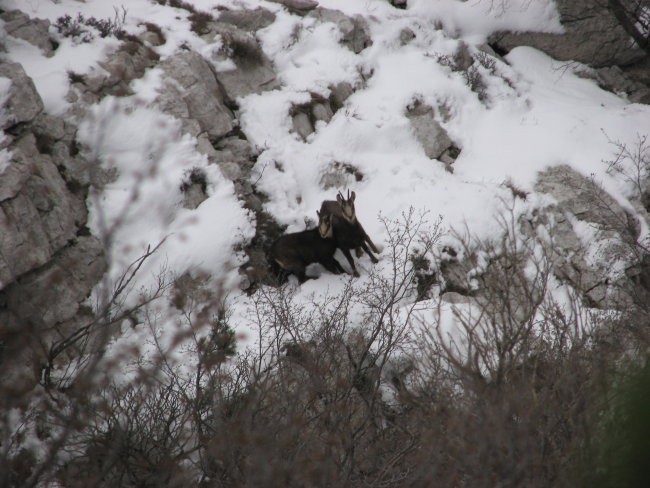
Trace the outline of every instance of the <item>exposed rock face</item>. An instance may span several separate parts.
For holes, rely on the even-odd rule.
[[[561,61],[578,61],[596,67],[630,64],[645,57],[644,52],[635,46],[628,35],[618,23],[615,17],[607,8],[607,2],[595,2],[591,0],[556,0],[561,22],[565,29],[564,34],[533,33],[500,33],[493,36],[490,40],[506,52],[518,46],[525,45],[534,47]]]
[[[639,223],[606,192],[591,180],[567,166],[557,166],[540,173],[535,189],[540,192],[551,194],[557,201],[557,205],[544,209],[541,222],[553,223],[553,248],[554,271],[557,276],[584,292],[586,296],[594,306],[612,307],[621,306],[623,300],[611,275],[611,269],[636,267],[638,258],[630,253],[630,244],[635,242],[639,235]],[[620,275],[613,278],[619,281],[624,277]],[[585,227],[591,235],[584,236]]]
[[[184,131],[196,137],[204,132],[211,141],[215,141],[229,133],[235,128],[234,116],[230,109],[226,106],[224,93],[216,79],[214,71],[207,61],[197,53],[192,51],[184,51],[168,58],[158,65],[168,76],[157,102],[161,109],[180,120]]]
[[[11,115],[4,119],[2,128],[12,135],[4,137],[9,160],[0,176],[0,336],[29,327],[35,332],[50,330],[72,320],[69,327],[75,327],[74,319],[81,304],[101,277],[106,268],[102,247],[96,238],[86,235],[87,210],[85,204],[87,186],[90,182],[87,163],[74,150],[74,128],[61,120],[42,113],[43,104],[31,81],[18,64],[1,63],[0,73],[11,80],[10,96],[2,110]]]
[[[339,28],[342,37],[340,42],[356,54],[360,53],[364,49],[372,45],[372,41],[367,23],[364,18],[358,15],[353,17],[349,17],[337,10],[326,9],[320,7],[309,13],[309,16],[315,18],[321,22],[332,22]]]
[[[458,149],[448,135],[445,129],[435,120],[435,116],[433,108],[427,105],[416,103],[415,106],[407,110],[407,116],[410,121],[417,139],[423,147],[425,153],[428,158],[440,160],[448,171],[452,172],[452,166],[459,153]]]
[[[253,32],[266,27],[273,23],[276,17],[275,14],[263,8],[259,7],[253,10],[229,10],[221,11],[217,21],[229,24],[246,31]]]
[[[71,80],[71,88],[66,97],[67,101],[75,105],[73,111],[81,118],[84,113],[84,106],[96,103],[106,95],[127,96],[132,94],[130,86],[131,81],[142,77],[147,69],[155,67],[160,57],[150,48],[137,39],[131,39],[126,41],[104,61],[97,63],[108,73],[97,76],[90,77],[69,72],[69,76]]]
[[[593,79],[597,82],[600,87],[613,93],[625,96],[632,102],[637,103],[650,104],[650,88],[647,84],[637,81],[617,66],[599,68],[588,72],[579,72],[578,74],[583,77]]]
[[[4,29],[7,34],[13,37],[21,39],[41,49],[48,58],[53,54],[53,46],[48,31],[50,25],[49,21],[45,19],[31,18],[21,11],[16,10],[0,13],[0,18],[5,22]]]
[[[217,22],[211,24],[211,37],[220,36],[223,46],[221,50],[214,58],[215,62],[229,60],[235,64],[235,69],[219,71],[216,75],[226,94],[233,101],[239,97],[243,97],[253,93],[259,93],[278,88],[279,85],[271,62],[262,50],[256,38],[251,33],[228,24]]]
[[[290,114],[292,121],[293,132],[297,134],[305,141],[316,129],[318,122],[329,123],[337,110],[341,108],[347,99],[354,91],[353,86],[346,82],[342,82],[330,88],[330,96],[327,98],[314,94],[309,102],[299,105],[293,107]]]
[[[12,81],[8,99],[5,104],[6,115],[0,120],[1,128],[5,129],[19,123],[31,122],[43,109],[43,103],[37,92],[33,82],[25,73],[21,65],[16,63],[5,62],[0,65],[0,77],[7,78]]]
[[[80,308],[80,303],[88,296],[89,292],[106,270],[101,242],[91,236],[82,236],[64,248],[44,266],[23,276],[6,291],[6,305],[19,320],[32,324],[41,324],[52,326],[74,318]]]
[[[318,6],[318,2],[314,0],[269,0],[274,3],[278,3],[283,5],[291,12],[300,15],[304,15]]]

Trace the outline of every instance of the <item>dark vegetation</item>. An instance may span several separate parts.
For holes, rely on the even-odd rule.
[[[69,37],[79,42],[87,43],[92,41],[97,34],[103,38],[111,36],[120,39],[125,39],[126,33],[123,28],[127,13],[126,8],[122,7],[120,9],[114,8],[115,13],[113,18],[102,19],[98,19],[94,17],[86,17],[80,13],[74,18],[67,14],[58,18],[53,26],[62,37]]]

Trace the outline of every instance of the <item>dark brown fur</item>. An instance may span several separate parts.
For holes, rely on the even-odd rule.
[[[319,213],[319,228],[284,235],[277,239],[273,244],[270,251],[270,256],[283,270],[296,275],[302,284],[307,278],[305,272],[308,265],[314,263],[319,263],[334,274],[339,274],[344,271],[340,264],[333,257],[337,246],[333,238],[333,232],[330,215],[323,215]]]
[[[379,251],[365,231],[361,223],[357,219],[354,205],[354,201],[356,197],[355,192],[348,191],[348,196],[347,200],[340,192],[337,195],[337,201],[323,201],[320,210],[320,215],[331,215],[331,220],[333,231],[333,237],[337,248],[341,249],[352,269],[354,276],[358,277],[359,275],[349,249],[357,249],[357,256],[361,255],[360,249],[366,252],[373,263],[377,263],[378,259],[373,255],[368,246],[377,254]]]

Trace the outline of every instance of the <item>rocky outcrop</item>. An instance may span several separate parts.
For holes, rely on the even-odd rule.
[[[207,61],[197,53],[192,51],[183,51],[166,59],[158,65],[166,74],[164,86],[157,100],[157,105],[165,112],[181,120],[183,131],[197,137],[204,133],[209,140],[215,142],[233,130],[235,126],[234,116],[231,110],[226,106],[224,93],[217,80],[213,69]]]
[[[309,17],[313,17],[322,23],[329,22],[334,23],[338,28],[341,34],[340,43],[344,45],[357,55],[366,48],[372,45],[372,39],[369,32],[369,28],[365,19],[359,15],[349,17],[337,10],[333,10],[319,7],[309,13]]]
[[[634,76],[627,73],[618,66],[610,66],[587,71],[579,71],[577,74],[582,77],[595,80],[598,84],[603,89],[622,96],[626,96],[628,100],[634,103],[650,104],[650,83],[645,83],[635,80]]]
[[[303,140],[307,140],[308,136],[314,132],[316,127],[319,122],[328,123],[333,117],[335,112],[342,107],[347,99],[354,91],[352,85],[346,82],[343,82],[330,87],[330,94],[327,98],[317,94],[311,94],[311,98],[309,102],[293,106],[289,114],[292,120],[292,126],[293,132],[300,136]]]
[[[423,148],[425,154],[428,158],[440,160],[444,164],[447,171],[453,172],[453,164],[460,152],[448,135],[446,131],[436,120],[433,108],[422,103],[416,102],[413,106],[408,108],[406,115],[410,122],[416,138]]]
[[[49,34],[49,29],[50,23],[47,19],[31,18],[20,10],[13,10],[0,13],[0,19],[5,22],[4,29],[7,35],[23,40],[41,49],[46,56],[52,56],[54,50],[54,46]]]
[[[607,7],[607,2],[595,2],[591,0],[555,0],[565,33],[560,34],[526,32],[504,32],[493,35],[490,41],[502,50],[509,51],[515,47],[525,45],[534,47],[561,61],[578,61],[596,67],[631,64],[644,58],[646,54],[634,45],[629,36],[617,21],[614,15]]]
[[[221,49],[213,55],[212,61],[216,63],[227,61],[233,63],[235,68],[219,70],[216,75],[227,96],[234,101],[239,97],[243,97],[253,93],[259,93],[280,87],[271,62],[265,54],[255,36],[250,32],[238,28],[229,24],[214,21],[210,26],[210,35],[206,37],[213,42],[218,37],[222,44]]]
[[[553,246],[551,255],[556,276],[582,292],[587,300],[595,307],[621,307],[625,300],[620,292],[626,277],[620,271],[633,269],[639,265],[639,254],[633,251],[641,229],[637,218],[624,208],[590,178],[584,176],[567,166],[555,166],[539,174],[535,190],[553,196],[557,203],[542,210],[537,222],[552,228]]]
[[[43,109],[43,103],[37,92],[33,82],[25,73],[21,65],[9,62],[4,62],[0,64],[0,77],[9,79],[11,83],[9,94],[4,106],[5,113],[0,122],[0,128],[3,130],[20,123],[24,123],[32,121]]]
[[[281,4],[285,6],[290,12],[299,15],[304,15],[318,6],[318,2],[314,0],[270,0],[271,2]]]
[[[147,69],[154,67],[159,61],[159,55],[135,36],[124,41],[117,50],[108,56],[106,60],[97,64],[106,72],[96,76],[81,75],[73,72],[68,72],[71,88],[67,95],[67,101],[74,105],[73,112],[79,116],[83,116],[84,106],[96,103],[106,95],[127,96],[133,94],[129,84],[135,79],[141,78]]]
[[[74,320],[81,303],[101,277],[106,268],[102,247],[97,239],[89,235],[86,228],[87,212],[85,200],[90,177],[87,163],[76,151],[73,126],[59,119],[42,113],[43,104],[32,83],[19,65],[4,62],[0,67],[0,73],[11,82],[10,95],[2,109],[10,115],[3,120],[3,128],[6,132],[4,143],[8,159],[0,176],[0,324],[8,329],[0,330],[2,337],[8,331],[28,327],[34,332],[50,330],[72,320],[69,327],[75,327]]]
[[[222,23],[229,24],[245,31],[254,32],[258,30],[269,26],[275,21],[276,15],[268,10],[260,7],[250,10],[222,10],[219,14],[218,21]]]

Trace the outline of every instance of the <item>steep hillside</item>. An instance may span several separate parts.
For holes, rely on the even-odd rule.
[[[0,6],[0,103],[0,363],[12,366],[1,387],[7,389],[0,441],[8,465],[4,481],[27,480],[34,486],[53,472],[69,481],[88,467],[69,460],[88,431],[68,429],[65,420],[43,435],[34,416],[40,408],[49,415],[58,401],[67,420],[83,411],[97,432],[112,422],[85,411],[72,391],[90,390],[93,406],[118,400],[130,383],[151,386],[144,378],[202,389],[227,376],[252,398],[254,379],[283,370],[281,358],[327,357],[325,368],[345,364],[352,370],[353,413],[365,407],[385,427],[407,401],[400,385],[411,372],[433,367],[432,350],[444,357],[449,371],[469,369],[488,384],[498,384],[532,354],[527,347],[563,336],[548,319],[561,316],[585,334],[643,303],[650,288],[650,142],[650,89],[647,77],[648,54],[633,43],[611,10],[568,1],[344,0],[132,0],[123,3],[101,0],[4,0]],[[319,265],[310,266],[305,284],[282,274],[269,255],[270,246],[281,234],[316,227],[321,202],[356,193],[356,215],[380,251],[377,265],[366,255],[355,258],[361,277],[332,274]],[[523,337],[537,338],[508,357],[490,350],[479,357],[473,347],[511,335],[513,345]],[[322,389],[338,388],[323,371],[300,364],[308,373],[290,371],[292,386],[323,375]],[[205,454],[206,419],[188,438],[200,441],[191,463]],[[364,457],[348,480],[379,469]],[[374,397],[359,385],[361,371],[374,382]],[[215,479],[223,464],[203,469],[203,480]],[[282,403],[271,391],[258,405]],[[236,369],[251,359],[251,378]],[[19,456],[30,469],[17,473]],[[350,272],[342,252],[334,257]],[[254,477],[231,482],[257,485]],[[395,471],[381,482],[400,478]],[[374,443],[364,436],[363,450]]]

